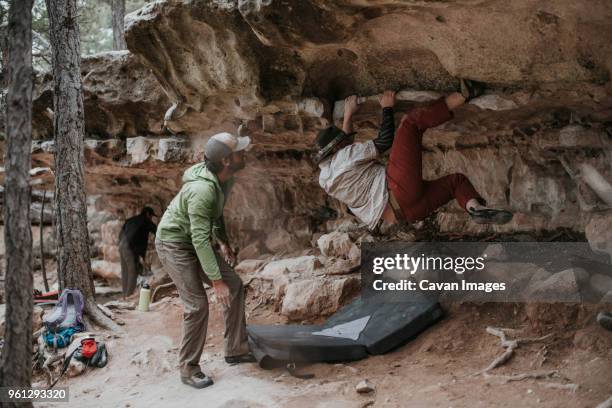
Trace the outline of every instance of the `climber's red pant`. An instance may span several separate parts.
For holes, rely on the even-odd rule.
[[[470,199],[475,198],[485,203],[465,175],[456,173],[432,181],[422,180],[422,136],[426,129],[437,126],[452,118],[452,114],[449,110],[443,97],[430,105],[414,109],[406,113],[399,127],[396,132],[387,167],[387,179],[389,188],[398,202],[405,218],[409,222],[423,219],[440,207],[455,198],[463,209]]]

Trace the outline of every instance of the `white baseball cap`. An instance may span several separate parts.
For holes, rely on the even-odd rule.
[[[219,161],[224,158],[229,156],[232,152],[236,152],[244,150],[247,150],[250,145],[251,140],[249,136],[236,136],[227,132],[223,132],[213,135],[207,142],[204,151],[206,158],[212,161]]]

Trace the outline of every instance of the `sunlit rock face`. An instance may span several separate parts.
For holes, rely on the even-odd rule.
[[[227,1],[155,1],[125,18],[129,51],[99,54],[82,60],[87,138],[85,151],[91,227],[102,257],[114,262],[117,253],[113,241],[118,224],[147,204],[161,212],[181,186],[181,175],[187,167],[202,160],[204,143],[212,134],[246,125],[253,140],[247,168],[241,173],[226,206],[226,220],[233,240],[252,257],[260,253],[287,253],[308,246],[314,232],[325,232],[329,217],[345,216],[348,210],[326,196],[317,184],[318,172],[310,159],[317,130],[342,120],[342,98],[356,92],[364,98],[354,119],[359,142],[375,137],[381,113],[376,99],[385,88],[399,89],[396,120],[407,110],[457,89],[459,76],[485,81],[488,93],[456,111],[454,120],[426,132],[424,139],[424,174],[427,180],[458,171],[466,174],[491,205],[512,209],[516,214],[512,223],[501,227],[484,227],[472,223],[453,201],[430,218],[441,233],[464,234],[547,231],[564,228],[579,232],[607,206],[585,180],[584,165],[589,165],[607,182],[612,181],[612,99],[609,75],[612,68],[612,3],[602,0],[589,2],[588,7],[571,0],[540,2],[523,0],[478,2],[472,0],[435,2],[345,0]],[[39,79],[35,92],[33,166],[52,166],[52,80],[47,74]],[[43,174],[38,188],[51,188],[52,174]]]
[[[375,94],[386,88],[411,88],[448,91],[457,87],[457,77],[467,77],[502,86],[524,87],[545,83],[608,82],[612,64],[612,23],[612,6],[605,0],[590,2],[587,7],[571,0],[560,0],[546,3],[523,0],[509,2],[502,0],[483,3],[470,0],[443,2],[372,1],[356,0],[330,1],[317,0],[188,2],[170,0],[152,3],[128,16],[126,22],[128,47],[152,70],[171,100],[181,105],[175,116],[182,130],[197,122],[200,130],[215,126],[215,116],[226,115],[236,118],[254,118],[265,102],[286,97],[316,96],[334,100],[352,93]]]
[[[81,68],[83,82],[86,131],[90,137],[104,138],[115,137],[122,138],[142,135],[163,133],[163,115],[170,103],[154,75],[134,55],[127,51],[106,52],[83,58]],[[53,109],[53,79],[51,73],[45,73],[38,77],[34,94],[33,119],[33,139],[52,139],[53,131],[52,113]]]

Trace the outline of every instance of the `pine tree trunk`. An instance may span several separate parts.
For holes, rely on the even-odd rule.
[[[31,166],[32,102],[32,37],[31,32],[33,0],[11,1],[9,13],[9,45],[7,111],[7,144],[4,162],[6,170],[4,207],[6,274],[5,280],[6,300],[6,324],[4,343],[2,354],[2,386],[12,386],[29,387],[31,383],[33,286],[32,263],[32,238],[30,218],[30,199],[29,172]],[[6,407],[23,406],[23,404],[5,403]]]
[[[90,262],[86,199],[84,179],[84,114],[82,84],[80,72],[80,42],[77,18],[76,0],[46,0],[49,19],[54,83],[55,193],[56,204],[54,208],[56,224],[57,254],[57,265],[60,288],[80,289],[86,301],[86,311],[95,322],[107,327],[117,328],[96,306],[93,278]]]
[[[113,50],[123,50],[127,49],[124,33],[125,2],[125,0],[110,0],[112,12],[113,43]]]

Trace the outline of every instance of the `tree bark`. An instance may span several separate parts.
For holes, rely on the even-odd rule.
[[[124,29],[125,5],[125,0],[110,0],[112,12],[113,43],[113,50],[123,50],[127,49],[127,45],[125,40]]]
[[[80,73],[80,44],[76,0],[46,0],[47,10],[49,17],[52,52],[52,65],[54,81],[55,194],[56,204],[54,208],[56,229],[57,249],[57,266],[60,289],[71,288],[80,290],[85,298],[85,310],[95,322],[103,326],[115,329],[117,326],[97,309],[90,259],[86,199],[84,179],[84,115],[82,81]]]
[[[6,170],[5,187],[5,203],[4,207],[6,272],[5,282],[6,298],[6,325],[4,343],[2,354],[2,386],[29,387],[31,383],[33,286],[32,263],[32,236],[30,218],[30,200],[29,171],[31,166],[32,106],[32,37],[31,32],[33,0],[11,1],[9,13],[8,34],[9,46],[7,112],[7,145],[4,160]],[[23,404],[5,403],[6,407],[23,406]]]

